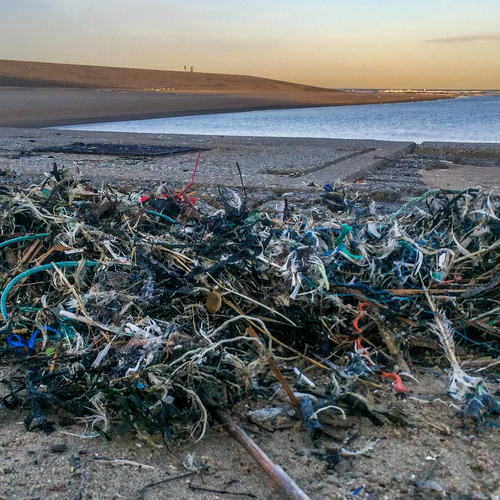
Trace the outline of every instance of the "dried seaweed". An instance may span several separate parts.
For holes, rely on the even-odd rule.
[[[313,368],[307,378],[327,381],[324,392],[306,400],[315,424],[319,409],[364,414],[380,423],[365,387],[389,387],[388,377],[403,398],[407,391],[400,380],[413,364],[423,362],[418,350],[419,340],[437,340],[443,349],[432,353],[434,362],[449,370],[450,395],[464,400],[479,387],[487,391],[486,379],[468,375],[456,351],[457,344],[478,355],[498,353],[500,310],[496,285],[500,269],[499,200],[477,190],[457,192],[435,190],[407,204],[393,216],[378,215],[372,202],[359,200],[342,187],[342,205],[316,199],[305,204],[251,207],[246,195],[221,190],[217,199],[206,195],[199,201],[161,189],[156,193],[132,192],[124,194],[108,186],[97,187],[69,178],[56,169],[50,179],[25,191],[14,187],[0,193],[0,252],[7,257],[1,261],[4,360],[9,360],[3,381],[9,390],[2,400],[4,408],[21,405],[30,412],[25,422],[48,428],[46,412],[59,408],[83,422],[87,436],[105,435],[114,428],[122,432],[141,426],[174,442],[203,439],[210,417],[203,401],[208,399],[227,409],[246,396],[272,395],[281,376],[293,385],[293,371],[278,368],[275,356],[295,355],[294,365]]]

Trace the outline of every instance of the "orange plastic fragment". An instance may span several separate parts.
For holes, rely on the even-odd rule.
[[[401,393],[406,394],[408,393],[408,390],[404,385],[402,381],[400,376],[394,372],[388,373],[381,371],[381,376],[390,378],[394,381],[393,382],[392,384],[397,393]]]
[[[353,327],[355,331],[359,334],[363,333],[361,329],[359,328],[358,323],[360,319],[366,315],[366,311],[363,310],[369,305],[369,304],[365,302],[360,302],[358,305],[358,309],[359,313],[357,317],[354,319],[353,323]]]

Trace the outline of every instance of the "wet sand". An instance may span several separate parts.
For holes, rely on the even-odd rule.
[[[127,120],[255,110],[347,105],[375,104],[439,99],[443,95],[419,94],[342,92],[334,91],[229,91],[212,91],[152,92],[120,90],[57,88],[0,87],[0,127],[47,127],[52,126]]]

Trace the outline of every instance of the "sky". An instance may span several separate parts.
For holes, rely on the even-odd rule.
[[[0,0],[0,59],[175,70],[193,67],[194,71],[250,75],[334,88],[415,88],[500,89],[500,0],[186,0]]]

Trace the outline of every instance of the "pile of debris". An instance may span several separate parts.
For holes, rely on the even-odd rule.
[[[48,410],[58,408],[85,421],[87,436],[106,436],[112,427],[122,433],[136,428],[162,434],[165,441],[179,442],[202,440],[212,417],[222,420],[221,411],[248,397],[269,397],[283,389],[302,417],[313,441],[325,433],[328,419],[361,413],[380,425],[394,418],[373,410],[374,388],[389,390],[405,398],[413,381],[411,365],[435,366],[441,364],[449,374],[448,392],[476,424],[498,407],[485,371],[482,378],[465,373],[457,353],[462,349],[477,357],[499,354],[500,308],[497,289],[500,282],[500,201],[474,188],[459,192],[432,190],[406,204],[394,215],[379,214],[373,201],[361,200],[341,186],[329,187],[317,199],[291,206],[285,199],[250,211],[246,192],[219,191],[217,196],[201,195],[198,200],[188,187],[178,194],[162,185],[155,193],[125,192],[68,178],[56,168],[43,184],[26,189],[0,185],[0,263],[2,356],[4,363],[2,407],[26,407],[26,428],[51,429]]]

